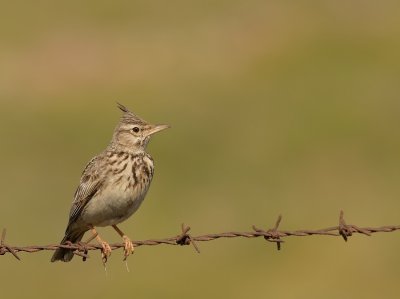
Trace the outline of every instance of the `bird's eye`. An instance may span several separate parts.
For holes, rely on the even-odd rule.
[[[138,133],[140,130],[140,128],[138,127],[133,127],[132,130],[133,132]]]

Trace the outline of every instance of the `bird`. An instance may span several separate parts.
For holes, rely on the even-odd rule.
[[[147,122],[129,110],[124,105],[117,103],[118,108],[122,111],[122,116],[114,131],[111,141],[104,151],[91,159],[83,170],[78,187],[75,193],[69,215],[68,225],[65,231],[65,236],[59,244],[63,245],[80,242],[86,232],[90,230],[93,234],[92,241],[95,237],[102,247],[103,264],[111,254],[111,246],[101,238],[95,228],[112,226],[122,239],[124,246],[124,260],[134,252],[134,246],[130,238],[123,233],[117,225],[130,217],[137,211],[144,199],[148,190],[154,174],[154,162],[152,158],[146,151],[146,147],[152,135],[171,127],[169,125],[161,124],[155,125]],[[51,262],[59,261],[68,262],[72,260],[74,254],[72,249],[58,247],[52,256]]]

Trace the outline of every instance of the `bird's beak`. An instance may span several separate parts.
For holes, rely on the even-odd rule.
[[[161,124],[159,125],[155,125],[150,128],[147,132],[147,136],[149,136],[155,133],[159,132],[168,128],[170,128],[170,126],[168,125]]]

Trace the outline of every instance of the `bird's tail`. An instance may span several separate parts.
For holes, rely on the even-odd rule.
[[[51,262],[59,261],[67,262],[71,261],[74,255],[73,250],[65,248],[58,248],[53,255],[51,259]],[[79,231],[77,232],[67,232],[60,244],[67,244],[65,243],[69,241],[69,242],[74,243],[78,242],[82,239],[85,232],[86,231]]]

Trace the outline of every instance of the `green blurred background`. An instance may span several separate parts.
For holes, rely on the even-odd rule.
[[[399,224],[400,166],[400,3],[395,1],[84,1],[1,1],[0,24],[0,161],[1,197],[0,227],[8,227],[7,241],[12,245],[48,244],[58,242],[62,238],[72,197],[85,163],[107,145],[120,115],[115,102],[120,101],[148,121],[171,124],[173,128],[154,137],[148,149],[156,160],[156,174],[146,200],[137,214],[120,227],[135,240],[177,235],[182,222],[189,224],[194,234],[251,229],[251,225],[267,228],[272,226],[278,214],[283,213],[282,229],[316,229],[337,224],[340,209],[345,209],[347,222],[370,226]],[[280,252],[261,239],[237,239],[200,243],[201,255],[196,254],[192,248],[167,246],[141,247],[129,258],[130,274],[126,271],[121,251],[114,251],[105,274],[97,251],[85,264],[77,257],[70,264],[50,263],[51,252],[21,255],[20,263],[9,254],[0,258],[0,289],[3,298],[70,298],[74,296],[104,298],[132,297],[249,298],[399,298],[399,233],[352,237],[347,244],[337,237],[288,238]],[[109,242],[120,242],[117,234],[107,227],[99,230]]]

